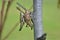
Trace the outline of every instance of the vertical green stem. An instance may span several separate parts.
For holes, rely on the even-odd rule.
[[[7,8],[5,14],[3,24],[4,27],[4,25],[8,15],[8,12],[13,0],[8,0]]]
[[[2,6],[1,13],[0,17],[1,15],[0,22],[0,40],[1,40],[2,28],[3,30],[2,24],[3,20],[2,22],[3,18],[3,16],[5,4],[5,0],[2,0]]]

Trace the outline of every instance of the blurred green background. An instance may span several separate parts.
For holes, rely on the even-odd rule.
[[[47,40],[59,40],[60,38],[60,9],[57,8],[57,6],[58,0],[43,0],[43,22],[44,30],[47,34]],[[20,4],[24,5],[24,8],[25,6],[28,10],[30,8],[33,3],[32,4],[32,0],[15,0],[12,4],[9,11],[7,20],[6,21],[3,31],[2,35],[2,39],[6,36],[13,27],[19,20],[19,12],[16,8],[17,5],[16,2],[22,3]],[[24,27],[22,31],[20,33],[19,28],[19,24],[16,28],[10,35],[6,40],[34,40],[34,34],[32,29],[31,31],[29,27]],[[0,0],[0,9],[1,11],[2,0]],[[6,10],[7,3],[6,3],[5,10]],[[7,0],[5,1],[7,2]],[[5,12],[6,11],[4,11],[4,12]]]

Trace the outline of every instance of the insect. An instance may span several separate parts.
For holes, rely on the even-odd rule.
[[[20,12],[20,27],[19,31],[21,31],[23,27],[24,23],[26,23],[26,27],[28,27],[28,25],[31,29],[32,31],[33,25],[32,14],[32,12],[31,12],[22,6],[21,4],[17,3],[17,5],[18,5],[26,11],[24,13],[21,9],[20,10],[18,6],[17,8]]]

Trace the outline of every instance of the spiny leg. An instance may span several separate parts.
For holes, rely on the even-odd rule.
[[[27,10],[27,9],[17,2],[17,6],[18,5],[25,10]]]
[[[24,22],[20,23],[20,27],[19,31],[21,31],[23,27],[24,23],[22,23]]]
[[[33,24],[29,25],[32,31],[33,27]]]
[[[24,17],[23,19],[24,13],[21,9],[18,8],[20,7],[16,7],[20,12],[20,27],[19,31],[21,31],[23,27],[24,23]]]
[[[20,11],[20,27],[19,31],[21,31],[23,27],[24,23],[24,19],[22,13]]]
[[[26,11],[24,12],[31,10],[32,8],[33,7],[29,8],[29,10],[25,10],[27,9],[25,8],[21,5],[22,4],[16,3]],[[29,26],[31,26],[31,31],[32,29],[32,27],[29,23]],[[31,14],[30,13],[30,15],[31,15]],[[27,25],[26,26],[27,28]]]
[[[18,7],[16,7],[20,12],[25,13]]]

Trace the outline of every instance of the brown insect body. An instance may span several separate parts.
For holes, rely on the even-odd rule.
[[[33,26],[33,21],[31,17],[32,17],[31,13],[32,15],[31,11],[28,11],[31,9],[28,10],[20,4],[17,2],[17,5],[24,9],[25,12],[23,12],[19,7],[15,7],[20,11],[20,27],[19,31],[21,31],[23,27],[24,23],[26,23],[26,28],[27,26],[30,27],[32,30]]]
[[[31,17],[30,19],[30,12],[28,11],[26,11],[24,15],[25,22],[26,21],[30,21]]]
[[[32,28],[32,23],[30,14],[31,12],[27,10],[24,15],[24,19],[27,25],[30,25],[28,26]]]

